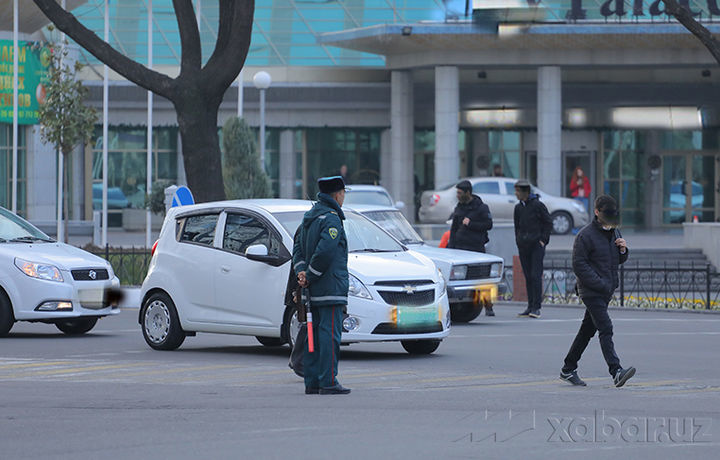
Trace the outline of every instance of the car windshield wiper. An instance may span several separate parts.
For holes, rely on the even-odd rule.
[[[8,241],[11,242],[31,242],[35,241],[50,242],[55,242],[53,241],[55,240],[38,237],[32,236],[24,236],[20,237],[16,237]]]
[[[398,252],[397,250],[389,249],[383,249],[369,248],[365,248],[363,249],[358,249],[350,251],[348,252],[352,253],[363,252],[377,253],[394,252]]]

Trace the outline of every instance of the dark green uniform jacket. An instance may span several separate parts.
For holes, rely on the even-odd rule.
[[[319,193],[317,203],[305,214],[296,243],[293,250],[293,263],[296,274],[305,270],[309,286],[310,302],[312,306],[346,305],[349,285],[347,265],[348,257],[348,250],[346,237],[343,226],[344,214],[335,200],[329,194]]]

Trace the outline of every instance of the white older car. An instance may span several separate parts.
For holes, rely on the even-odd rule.
[[[503,274],[503,258],[494,255],[456,249],[439,248],[426,244],[398,209],[385,206],[363,205],[353,205],[351,208],[369,218],[409,248],[430,258],[442,272],[447,281],[447,288],[452,318],[453,322],[470,322],[481,313],[483,306],[492,306],[497,297],[499,284]]]
[[[299,327],[294,307],[285,307],[284,300],[291,264],[293,236],[311,202],[296,200],[239,200],[178,207],[169,211],[154,249],[148,273],[141,290],[142,300],[139,319],[146,342],[154,349],[167,350],[178,348],[187,337],[199,332],[253,335],[264,345],[280,345],[293,340]],[[344,224],[348,241],[350,282],[347,315],[343,322],[342,343],[397,341],[411,354],[430,354],[450,332],[450,314],[444,278],[429,258],[408,249],[368,219],[348,209]]]
[[[69,335],[82,334],[91,330],[99,318],[120,313],[116,305],[112,305],[107,293],[119,288],[119,281],[107,261],[78,248],[54,241],[30,223],[4,208],[0,208],[0,288],[0,337],[7,335],[16,321],[42,322],[55,324],[58,329]]]

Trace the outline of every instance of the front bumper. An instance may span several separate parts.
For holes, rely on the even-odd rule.
[[[418,307],[405,307],[409,309],[427,310],[432,310],[437,320],[421,324],[401,324],[402,319],[398,320],[398,307],[386,304],[381,300],[373,300],[350,297],[348,307],[348,315],[357,319],[359,326],[351,332],[343,331],[342,336],[342,343],[375,342],[409,340],[440,340],[448,336],[450,332],[449,304],[447,294],[443,293],[441,297],[431,304]]]
[[[42,321],[83,317],[100,317],[120,314],[120,308],[116,305],[107,305],[107,293],[111,290],[119,290],[120,283],[117,276],[109,280],[89,281],[74,281],[70,275],[63,272],[64,282],[59,283],[31,278],[19,272],[12,280],[14,290],[12,298],[15,319],[19,321]],[[68,302],[72,303],[72,310],[44,311],[39,311],[38,307],[48,302],[58,302],[56,301]]]
[[[498,292],[499,288],[497,283],[481,283],[483,284],[463,285],[448,285],[447,289],[449,304],[469,302],[480,303],[486,306],[492,306],[498,298]]]

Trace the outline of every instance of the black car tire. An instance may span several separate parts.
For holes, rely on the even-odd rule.
[[[439,347],[441,340],[403,340],[401,342],[402,346],[409,354],[414,355],[425,355],[432,354]]]
[[[9,332],[13,326],[15,322],[11,303],[9,299],[5,293],[0,290],[0,337],[5,337]]]
[[[60,320],[56,321],[55,325],[59,330],[68,335],[81,335],[87,333],[96,325],[98,318],[73,318],[75,319]]]
[[[567,234],[572,230],[573,226],[573,220],[572,216],[568,213],[564,211],[558,211],[551,214],[552,224],[552,232],[555,234]]]
[[[475,304],[474,302],[462,302],[450,304],[451,321],[455,323],[466,323],[471,321],[478,317],[482,311],[483,307],[482,303]]]
[[[186,335],[180,324],[176,308],[171,298],[165,292],[157,292],[149,297],[143,306],[141,316],[141,327],[146,343],[152,348],[158,350],[173,350],[178,348],[184,342]]]
[[[269,347],[277,347],[282,346],[286,343],[284,339],[275,337],[256,336],[257,341],[264,346]]]

